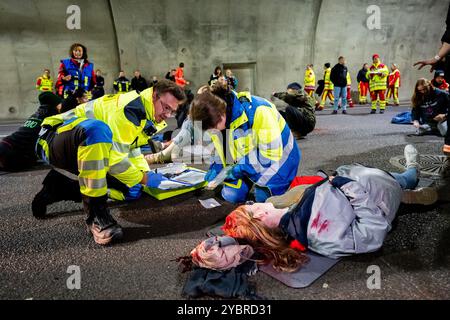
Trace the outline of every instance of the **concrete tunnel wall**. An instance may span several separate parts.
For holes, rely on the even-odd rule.
[[[346,55],[353,80],[353,90],[356,90],[356,74],[364,62],[370,62],[372,53],[379,53],[385,63],[398,62],[403,75],[403,86],[400,91],[401,99],[409,99],[416,78],[431,76],[427,71],[417,71],[412,68],[413,62],[436,54],[444,30],[448,1],[426,0],[413,0],[406,2],[384,0],[375,2],[381,9],[381,30],[368,30],[366,23],[369,16],[366,11],[372,0],[285,0],[281,1],[261,0],[229,0],[225,1],[191,0],[182,1],[176,0],[135,0],[127,1],[111,0],[91,1],[83,0],[69,1],[29,0],[21,1],[5,0],[0,3],[0,71],[2,75],[0,119],[25,118],[36,109],[37,94],[34,85],[43,68],[49,67],[56,78],[60,59],[67,58],[69,46],[74,42],[81,42],[88,47],[89,58],[105,73],[106,91],[112,92],[112,82],[120,69],[124,69],[130,79],[135,68],[139,68],[148,80],[153,75],[163,77],[167,71],[182,61],[186,64],[185,75],[191,82],[191,87],[195,88],[207,82],[216,64],[249,63],[255,67],[255,93],[268,98],[273,90],[281,90],[291,81],[303,82],[304,66],[314,62],[317,80],[322,77],[322,67],[325,62],[335,63],[339,55]],[[81,30],[68,30],[66,26],[67,6],[77,4],[81,10]]]

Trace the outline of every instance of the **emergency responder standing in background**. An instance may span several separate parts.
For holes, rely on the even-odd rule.
[[[365,63],[362,69],[358,72],[357,79],[359,87],[359,103],[360,105],[364,105],[368,103],[367,96],[369,92],[369,80],[367,77],[367,73],[369,68],[369,64]]]
[[[369,80],[369,84],[372,103],[372,106],[370,114],[375,114],[377,110],[377,104],[379,100],[380,111],[380,115],[384,113],[386,106],[386,99],[387,79],[389,74],[389,70],[387,66],[381,63],[380,57],[378,54],[374,54],[372,58],[373,58],[373,64],[369,69],[367,73],[367,77]]]
[[[185,79],[184,76],[184,64],[185,63],[181,62],[176,70],[174,75],[176,84],[180,86],[180,87],[184,89],[186,85],[188,85],[191,83]]]
[[[334,89],[334,86],[330,79],[331,71],[331,64],[327,62],[324,66],[325,71],[324,74],[324,88],[321,99],[321,102],[317,110],[320,111],[324,109],[327,97],[329,99],[332,105],[333,105],[334,97],[333,93]]]
[[[145,90],[139,94],[135,91],[119,95],[110,95],[85,103],[66,113],[46,118],[42,124],[43,129],[38,140],[36,151],[39,157],[53,166],[67,171],[78,176],[78,182],[71,179],[52,169],[44,180],[42,189],[35,197],[32,203],[32,213],[37,218],[44,218],[47,205],[64,200],[82,201],[87,217],[87,223],[96,243],[104,245],[122,237],[122,230],[110,213],[107,207],[108,188],[117,188],[117,192],[126,191],[124,200],[131,200],[140,197],[142,186],[156,187],[165,179],[162,175],[151,172],[146,161],[140,151],[140,146],[146,144],[151,136],[166,126],[165,119],[174,115],[178,107],[186,98],[182,89],[172,82],[164,80],[159,82],[152,88]]]
[[[122,69],[119,74],[119,77],[114,81],[113,86],[117,94],[122,94],[126,93],[130,91],[131,84],[129,79],[126,78],[125,73]]]
[[[316,88],[316,82],[315,75],[312,64],[306,66],[305,74],[304,79],[304,90],[310,97],[314,97],[314,93]]]
[[[387,94],[388,104],[391,105],[391,98],[393,98],[395,106],[399,106],[399,88],[401,85],[401,74],[396,64],[392,64],[391,68],[392,72],[389,74],[388,81],[388,89]]]
[[[87,49],[83,44],[75,43],[70,48],[69,52],[70,58],[61,61],[56,86],[57,94],[64,98],[67,98],[68,94],[80,88],[86,91],[90,99],[92,96],[91,92],[95,85],[96,81],[96,76],[94,70],[94,65],[88,61]]]
[[[97,69],[96,72],[96,83],[93,89],[92,94],[92,99],[96,99],[105,95],[104,87],[105,83],[104,77],[103,77],[100,69]]]
[[[51,78],[50,71],[49,69],[44,69],[44,71],[43,75],[38,78],[36,84],[36,89],[40,91],[41,92],[52,92],[53,84],[53,79]]]

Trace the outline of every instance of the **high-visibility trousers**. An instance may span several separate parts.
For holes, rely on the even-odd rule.
[[[385,110],[386,107],[385,90],[378,90],[374,91],[370,91],[372,103],[372,110],[376,110],[378,101],[379,99],[380,110]]]
[[[38,156],[45,161],[57,168],[63,169],[78,176],[81,194],[90,197],[99,197],[107,195],[108,190],[106,177],[109,170],[109,158],[112,145],[112,133],[110,129],[104,122],[95,119],[75,118],[57,128],[57,130],[47,130],[38,138],[37,150]]]
[[[316,89],[309,89],[305,88],[305,92],[311,97],[313,97],[315,90]]]
[[[367,95],[369,91],[369,83],[367,82],[362,82],[362,80],[359,84],[359,100],[360,104],[364,104],[367,103]]]
[[[399,98],[398,94],[399,88],[394,86],[393,87],[389,87],[387,93],[387,98],[390,104],[391,98],[393,98],[395,104],[399,104]]]
[[[348,85],[347,88],[347,102],[350,108],[353,108],[354,106],[351,94],[351,85]]]
[[[325,89],[323,90],[320,106],[321,107],[323,108],[325,105],[327,97],[332,103],[334,101],[334,97],[333,92],[335,90]]]

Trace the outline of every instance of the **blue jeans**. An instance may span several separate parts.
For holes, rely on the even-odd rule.
[[[416,168],[411,168],[401,174],[397,173],[391,173],[400,185],[403,190],[407,189],[412,190],[414,190],[417,186],[419,181],[418,177],[418,173]]]
[[[334,110],[338,111],[338,106],[339,98],[342,97],[342,109],[345,110],[347,109],[347,87],[336,87],[335,85],[334,90],[334,95],[335,99],[334,104]]]

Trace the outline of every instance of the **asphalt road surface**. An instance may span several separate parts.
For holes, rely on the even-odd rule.
[[[112,213],[124,229],[124,240],[116,245],[104,247],[97,246],[86,231],[81,205],[67,202],[50,205],[48,220],[35,220],[31,213],[31,202],[49,168],[37,167],[32,170],[19,173],[0,173],[0,299],[184,299],[181,293],[188,274],[181,274],[174,259],[188,254],[205,236],[206,231],[223,220],[233,207],[222,202],[221,208],[205,210],[197,200],[215,197],[214,193],[198,192],[160,202],[146,196],[133,204],[112,204]],[[260,272],[250,280],[256,284],[257,293],[269,299],[450,299],[450,207],[448,203],[441,202],[433,207],[402,207],[398,215],[398,222],[379,252],[344,259],[307,289],[292,289]],[[311,175],[322,169],[332,172],[338,165],[356,162],[388,170],[398,170],[388,162],[393,157],[402,155],[404,146],[413,142],[421,153],[440,155],[443,139],[438,137],[407,137],[414,131],[411,125],[390,125],[390,120],[397,113],[407,109],[403,107],[389,108],[386,114],[368,115],[369,109],[361,107],[351,108],[348,115],[330,115],[330,110],[319,112],[316,130],[305,139],[297,141],[303,154],[298,174]],[[69,266],[78,266],[81,273],[81,290],[68,290]],[[372,273],[368,273],[369,266],[379,266],[381,273],[381,289],[368,290],[367,282]],[[0,124],[0,135],[6,135],[15,128],[16,124]]]

